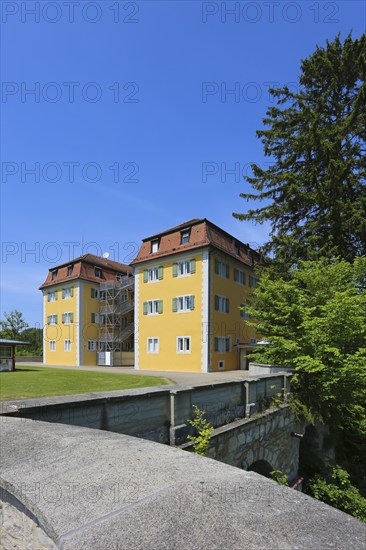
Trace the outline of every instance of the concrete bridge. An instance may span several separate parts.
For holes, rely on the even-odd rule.
[[[299,457],[299,440],[290,434],[304,429],[285,404],[258,412],[281,394],[285,403],[290,390],[290,373],[277,374],[198,386],[167,386],[75,396],[53,397],[2,403],[2,416],[11,416],[92,428],[135,436],[192,451],[192,444],[187,443],[187,436],[193,433],[193,429],[187,422],[193,415],[193,405],[205,410],[207,418],[215,428],[211,442],[208,456],[217,460],[247,470],[254,470],[266,475],[272,470],[278,469],[287,474],[290,481],[296,477]]]

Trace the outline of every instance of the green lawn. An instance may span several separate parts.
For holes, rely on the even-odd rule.
[[[90,371],[84,371],[25,366],[21,365],[13,372],[0,372],[0,401],[15,399],[61,395],[79,394],[93,392],[98,392],[172,384],[168,378],[123,374],[105,373]]]

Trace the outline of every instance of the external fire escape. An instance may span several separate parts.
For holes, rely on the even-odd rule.
[[[100,284],[99,342],[98,343],[98,349],[100,352],[109,351],[122,351],[123,343],[134,333],[134,322],[129,321],[132,315],[128,315],[134,308],[133,291],[134,293],[134,280],[133,276],[123,276],[114,281],[105,282]]]

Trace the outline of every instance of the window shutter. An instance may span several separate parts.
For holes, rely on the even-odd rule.
[[[225,351],[228,352],[230,351],[230,337],[226,337],[225,340]]]
[[[62,299],[66,298],[65,297],[65,290],[63,287],[62,292]]]
[[[147,307],[147,302],[144,302],[143,305],[143,315],[147,315],[147,311],[148,305]]]
[[[174,263],[172,267],[173,267],[173,277],[177,277],[178,275],[178,264],[176,263]]]
[[[148,271],[146,268],[143,273],[143,279],[144,283],[147,283],[148,281]]]
[[[74,321],[73,322],[74,316],[73,312],[72,314],[71,312],[70,318],[70,322],[73,323]]]
[[[47,316],[47,324],[50,325],[50,320],[51,316],[49,316],[51,315]]]
[[[94,288],[91,288],[91,298],[94,298]]]
[[[229,278],[230,273],[230,269],[228,264],[226,264],[226,278]]]
[[[91,322],[94,323],[95,323],[95,313],[91,313]]]
[[[217,275],[219,272],[219,261],[216,259],[215,258],[214,265],[214,270]]]
[[[234,282],[238,282],[238,271],[235,267],[234,270],[233,274],[234,278]]]
[[[48,302],[50,302],[50,293],[48,293]]]
[[[214,300],[215,306],[215,310],[219,310],[219,296],[215,295]]]
[[[158,300],[157,308],[158,310],[158,314],[164,313],[163,312],[163,302],[162,300]]]
[[[229,314],[229,300],[230,299],[226,298],[225,309],[227,314],[228,312]]]
[[[62,323],[65,323],[65,314],[62,314]]]
[[[58,291],[55,291],[55,299],[58,300]]]
[[[215,337],[214,340],[214,351],[217,352],[218,352],[218,337]]]
[[[177,298],[173,298],[172,301],[172,310],[173,312],[177,312],[178,306],[178,300]]]
[[[190,296],[190,310],[194,310],[194,296],[192,296],[194,295]]]
[[[158,279],[161,280],[163,279],[163,266],[159,266],[158,271]]]
[[[58,315],[55,315],[55,324],[58,324]]]
[[[74,295],[74,287],[71,287],[71,294],[70,292],[72,298]]]
[[[191,273],[195,273],[196,271],[196,260],[194,259],[193,258],[190,262],[190,271]]]

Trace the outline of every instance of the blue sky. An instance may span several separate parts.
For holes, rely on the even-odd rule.
[[[2,5],[2,46],[1,233],[2,247],[1,270],[1,312],[20,309],[30,326],[42,323],[41,293],[37,290],[51,267],[87,252],[95,253],[110,252],[110,258],[128,264],[136,254],[142,238],[195,217],[206,217],[245,242],[260,245],[267,239],[269,227],[239,222],[232,217],[232,211],[244,211],[248,206],[238,195],[250,189],[242,177],[250,162],[269,162],[263,157],[261,144],[255,134],[271,101],[268,92],[269,83],[296,85],[300,70],[300,61],[339,32],[344,38],[351,29],[357,38],[365,28],[365,4],[361,1],[315,2],[258,2],[140,1],[17,2],[3,0]]]

